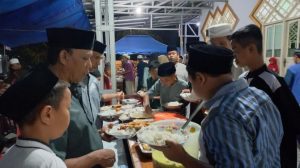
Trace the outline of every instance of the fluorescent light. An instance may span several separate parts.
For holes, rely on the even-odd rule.
[[[196,25],[199,26],[200,26],[200,22],[197,22]]]
[[[142,8],[141,7],[137,7],[136,9],[136,13],[139,14],[143,13],[142,12]]]

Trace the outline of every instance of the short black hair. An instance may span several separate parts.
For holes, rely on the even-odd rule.
[[[68,48],[53,47],[49,47],[48,50],[47,63],[51,65],[52,65],[56,64],[58,60],[59,54],[62,50],[66,50],[67,52],[72,53],[72,49]]]
[[[262,53],[262,33],[259,27],[253,24],[250,24],[246,26],[241,28],[232,34],[230,38],[233,40],[237,41],[242,47],[245,47],[251,44],[255,44],[258,52],[261,53]]]

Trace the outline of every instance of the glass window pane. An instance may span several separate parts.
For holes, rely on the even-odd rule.
[[[276,57],[280,57],[281,53],[281,49],[275,49],[274,52],[274,56]]]
[[[267,39],[266,37],[267,41],[266,44],[266,48],[267,50],[272,49],[273,49],[273,27],[268,27],[267,30]]]
[[[281,49],[282,35],[282,24],[279,24],[275,25],[275,30],[274,45],[274,49]]]
[[[294,22],[290,22],[288,25],[288,57],[292,57],[293,55],[294,49],[298,47],[297,43],[298,33],[298,22],[296,21]]]
[[[271,57],[272,55],[272,49],[268,50],[266,52],[266,57]]]

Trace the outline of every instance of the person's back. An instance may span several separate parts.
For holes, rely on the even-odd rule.
[[[208,118],[203,121],[202,126],[204,131],[203,138],[208,149],[208,156],[211,156],[211,160],[217,160],[215,164],[222,167],[232,167],[233,165],[239,167],[262,167],[267,168],[280,167],[280,151],[279,149],[283,133],[280,115],[277,109],[268,96],[262,91],[255,88],[246,86],[242,84],[235,90],[230,91],[230,94],[222,94],[223,88],[221,88],[221,95],[216,96],[218,107],[215,102],[210,109]],[[219,145],[223,147],[217,148],[214,147]],[[237,146],[234,149],[231,145]]]

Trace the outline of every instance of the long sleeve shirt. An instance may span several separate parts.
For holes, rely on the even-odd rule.
[[[284,130],[284,135],[281,146],[281,155],[282,167],[296,167],[297,161],[297,148],[296,135],[300,133],[300,125],[299,127],[300,119],[300,109],[298,104],[296,100],[283,78],[274,73],[269,70],[265,64],[262,67],[248,73],[245,77],[249,84],[249,85],[257,88],[263,91],[268,94],[280,112]]]
[[[276,168],[280,168],[280,144],[282,139],[283,133],[282,125],[279,111],[268,96],[262,91],[255,88],[249,87],[244,79],[240,79],[226,85],[219,89],[213,97],[205,103],[204,107],[208,110],[208,115],[202,122],[203,141],[206,155],[210,164],[217,168],[232,167],[253,167]]]

